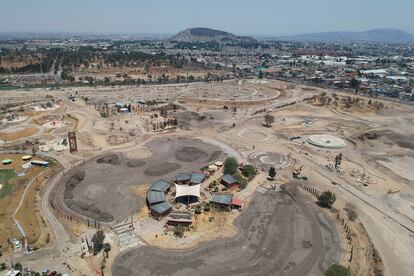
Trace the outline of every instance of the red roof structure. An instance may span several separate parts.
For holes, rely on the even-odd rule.
[[[237,199],[237,198],[233,196],[232,200],[231,205],[236,206],[240,208],[242,208],[243,204],[243,201],[239,199]]]

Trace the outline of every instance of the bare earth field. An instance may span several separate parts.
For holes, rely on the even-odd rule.
[[[69,263],[73,269],[67,271],[75,275],[93,275],[100,272],[101,254],[80,259],[85,231],[96,231],[93,227],[87,227],[84,220],[99,221],[114,249],[104,270],[105,275],[319,275],[334,261],[352,270],[353,275],[411,275],[414,268],[412,257],[414,253],[414,178],[412,170],[414,160],[413,127],[414,110],[412,106],[358,95],[272,80],[232,80],[218,83],[198,83],[174,85],[106,87],[71,87],[53,91],[61,107],[53,114],[33,114],[32,119],[12,125],[17,128],[37,127],[36,137],[43,139],[65,138],[67,130],[74,130],[77,136],[78,152],[51,152],[50,156],[66,167],[64,177],[50,180],[45,187],[45,194],[37,211],[47,219],[55,233],[56,243],[43,251],[16,260],[29,260],[32,267],[42,269],[45,263]],[[188,231],[177,243],[172,232],[165,234],[163,222],[149,218],[144,204],[147,188],[154,180],[163,179],[171,182],[178,172],[192,172],[223,158],[234,155],[241,163],[254,165],[260,173],[242,190],[234,193],[247,204],[240,213],[222,214],[216,219],[235,220],[232,229],[222,229],[223,235],[205,235],[201,244],[194,244]],[[114,227],[124,223],[128,226],[132,217],[137,242],[127,249],[121,246],[121,235],[114,234]],[[0,98],[14,102],[46,97],[46,92],[40,89],[26,91],[6,91]],[[337,149],[309,144],[310,135],[331,135],[346,142],[345,148]],[[321,192],[329,190],[336,194],[337,199],[330,211],[315,204],[316,198],[305,189]],[[55,118],[70,121],[67,127],[45,130],[42,124]],[[132,105],[132,113],[119,112],[114,105],[118,101]],[[266,180],[267,172],[272,165],[277,169],[276,181]],[[265,114],[274,115],[274,121],[268,128],[264,124]],[[276,184],[285,184],[288,192],[268,188]],[[175,243],[191,249],[172,250],[167,246]],[[339,168],[334,167],[335,157],[341,153],[343,158]],[[165,120],[177,120],[177,126],[165,128]],[[323,91],[332,101],[326,104],[319,100]],[[360,97],[358,103],[346,104],[348,97]],[[147,105],[138,105],[138,100],[153,101]],[[203,211],[200,217],[214,216]],[[189,231],[203,231],[203,226]],[[76,95],[77,99],[69,100],[69,95]],[[160,111],[168,108],[167,114]]]
[[[113,153],[97,157],[73,169],[69,177],[62,186],[59,197],[63,207],[69,208],[71,212],[97,221],[108,222],[120,221],[134,212],[139,211],[141,207],[138,198],[131,193],[130,187],[138,185],[149,185],[159,179],[172,180],[178,172],[187,172],[198,171],[203,167],[222,158],[222,153],[220,149],[212,145],[207,144],[200,141],[177,137],[167,137],[153,140],[146,144],[152,155],[141,160],[139,153],[130,152],[127,157],[122,153]]]
[[[313,209],[312,203],[306,204],[302,203],[303,198],[300,194],[296,195],[285,194],[269,191],[263,194],[256,193],[250,207],[234,222],[240,231],[235,237],[208,242],[193,250],[179,251],[171,250],[167,251],[151,247],[144,247],[130,250],[118,256],[111,274],[120,276],[129,275],[273,275],[320,275],[324,269],[339,258],[338,239],[336,232],[329,225],[329,219],[320,211],[313,215],[307,208]],[[313,244],[308,248],[304,246],[309,239]],[[323,251],[323,255],[318,254]]]

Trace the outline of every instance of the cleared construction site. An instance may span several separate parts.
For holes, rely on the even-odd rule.
[[[412,263],[414,220],[414,179],[411,170],[414,159],[412,106],[357,95],[359,101],[350,101],[347,93],[322,89],[273,80],[240,79],[218,83],[109,87],[72,87],[54,91],[54,103],[41,107],[37,101],[22,111],[14,111],[1,118],[0,137],[4,160],[22,158],[23,153],[14,153],[17,148],[42,160],[52,160],[61,166],[38,189],[38,199],[27,203],[26,208],[36,207],[44,223],[42,237],[49,235],[50,244],[25,255],[20,252],[11,255],[14,261],[29,262],[34,270],[53,260],[59,270],[67,273],[93,275],[105,260],[104,275],[320,275],[334,262],[350,269],[353,275],[377,275],[381,272],[391,275],[409,275],[414,268]],[[92,237],[100,230],[111,247],[108,257],[93,253]],[[33,99],[35,93],[47,102],[46,92],[31,90],[5,92],[1,97]],[[335,194],[335,202],[328,208],[320,204],[320,196],[327,191]],[[236,168],[231,174],[227,172],[226,159],[235,158]],[[6,195],[16,201],[21,197],[21,187]],[[76,151],[71,143],[68,132],[76,134]],[[19,236],[12,224],[8,229],[10,235]],[[37,262],[30,261],[30,254],[38,254]],[[59,252],[56,262],[50,252]]]

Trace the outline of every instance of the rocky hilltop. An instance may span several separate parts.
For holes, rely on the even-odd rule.
[[[197,27],[199,28],[189,28],[180,32],[173,36],[169,39],[170,41],[183,42],[188,42],[192,43],[197,42],[210,42],[212,41],[224,44],[228,43],[233,44],[231,43],[252,44],[258,44],[257,40],[251,37],[245,36],[237,36],[231,33],[219,30]]]

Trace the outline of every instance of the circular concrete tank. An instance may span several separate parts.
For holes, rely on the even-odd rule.
[[[342,148],[346,147],[346,143],[343,139],[330,135],[321,134],[319,135],[312,135],[307,138],[308,143],[319,147],[335,149]]]

